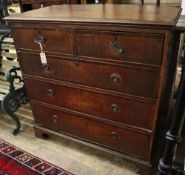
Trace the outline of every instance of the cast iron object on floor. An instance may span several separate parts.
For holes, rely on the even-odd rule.
[[[182,165],[178,165],[175,161],[177,148],[178,145],[181,141],[182,129],[184,124],[185,114],[185,64],[183,64],[183,66],[181,78],[179,85],[179,88],[177,97],[176,104],[174,108],[172,116],[172,121],[171,126],[167,132],[165,137],[166,141],[164,150],[163,157],[160,159],[158,167],[159,170],[161,175],[184,175],[185,173],[185,165],[181,164]],[[185,51],[184,49],[184,53],[185,55]]]
[[[14,81],[17,79],[20,82],[22,82],[22,78],[17,74],[17,70],[20,70],[20,68],[14,67],[13,68],[9,70],[6,76],[6,81],[10,83],[9,88],[9,93],[6,94],[1,103],[1,108],[15,121],[16,125],[16,127],[13,132],[14,135],[18,134],[20,130],[20,122],[18,118],[15,114],[15,113],[22,104],[26,104],[28,101],[26,93],[24,86],[24,85],[21,87],[16,89],[14,85]]]

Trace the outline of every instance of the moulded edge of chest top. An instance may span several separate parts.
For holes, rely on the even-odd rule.
[[[38,21],[23,21],[25,22],[19,21],[10,21],[10,24],[12,28],[43,28],[47,29],[56,28],[64,28],[74,30],[79,30],[77,29],[84,30],[92,30],[111,31],[130,32],[134,32],[153,33],[163,34],[165,33],[174,30],[174,27],[155,26],[139,25],[131,25],[111,24],[103,23],[99,24],[91,23],[62,23],[49,22],[49,23]]]

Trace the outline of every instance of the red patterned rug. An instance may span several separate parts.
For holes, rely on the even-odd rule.
[[[65,170],[54,165],[45,161],[26,152],[4,141],[0,139],[0,175],[73,175],[75,174],[70,173]]]

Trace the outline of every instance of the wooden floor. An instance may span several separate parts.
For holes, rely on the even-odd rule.
[[[94,149],[69,140],[56,137],[53,137],[49,140],[43,140],[35,137],[32,127],[33,123],[33,118],[30,109],[29,104],[25,107],[20,109],[17,113],[18,114],[22,124],[21,132],[17,136],[13,136],[11,132],[14,127],[14,124],[10,118],[5,114],[0,111],[0,138],[28,152],[63,168],[77,175],[136,175],[138,170],[134,165],[130,164],[123,159],[119,157],[100,151]]]

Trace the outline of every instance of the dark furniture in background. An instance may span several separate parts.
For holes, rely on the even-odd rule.
[[[78,4],[81,2],[78,0],[22,0],[22,4],[23,4],[24,11],[32,10],[33,9],[37,9],[43,7],[49,6],[51,5],[55,5],[70,4]]]
[[[82,0],[22,0],[21,3],[22,1],[24,11],[27,11],[33,9],[37,9],[39,8],[48,6],[53,5],[70,4],[81,4],[85,3],[90,4],[98,3],[99,4],[105,4],[106,2],[106,0],[98,0],[96,3],[96,0],[84,0],[86,1]],[[144,5],[144,0],[138,0],[138,3],[139,1],[141,5]],[[156,0],[156,5],[159,6],[160,4],[160,0]],[[117,3],[124,3],[120,1],[118,2],[114,2]]]
[[[149,175],[148,171],[153,164],[153,157],[155,149],[154,140],[164,127],[164,123],[167,113],[170,100],[176,65],[176,60],[178,48],[179,34],[173,31],[180,14],[180,9],[175,7],[163,7],[132,5],[108,5],[86,5],[80,6],[76,5],[54,6],[34,11],[27,12],[23,14],[5,18],[10,22],[12,29],[27,91],[31,104],[35,120],[35,125],[34,127],[36,136],[43,137],[54,134],[69,138],[124,157],[138,165],[145,174]],[[19,33],[23,33],[20,37]]]
[[[185,152],[184,148],[185,144],[181,142],[184,141],[185,137],[183,134],[183,127],[185,128],[184,124],[185,116],[185,61],[184,63],[185,55],[185,46],[183,42],[184,48],[183,46],[184,50],[182,61],[182,71],[180,80],[179,85],[178,92],[175,99],[175,104],[171,111],[169,111],[169,116],[171,116],[170,124],[169,128],[168,128],[164,139],[166,140],[165,145],[163,153],[159,162],[158,168],[160,172],[161,175],[185,175],[185,158],[184,160]],[[183,33],[185,32],[185,16],[182,15],[178,21],[177,25],[176,26],[176,32]],[[178,154],[182,154],[183,161],[179,162],[178,158]]]
[[[8,16],[8,8],[7,10],[8,1],[4,0],[1,0],[0,3],[1,1],[0,6],[0,37],[1,35],[0,39],[0,43],[3,43],[2,42],[2,41],[5,37],[10,35],[11,33],[10,29],[8,25],[5,21],[2,20],[3,17]],[[0,56],[0,65],[1,63],[1,54]],[[0,51],[1,49],[1,44],[0,45]]]

